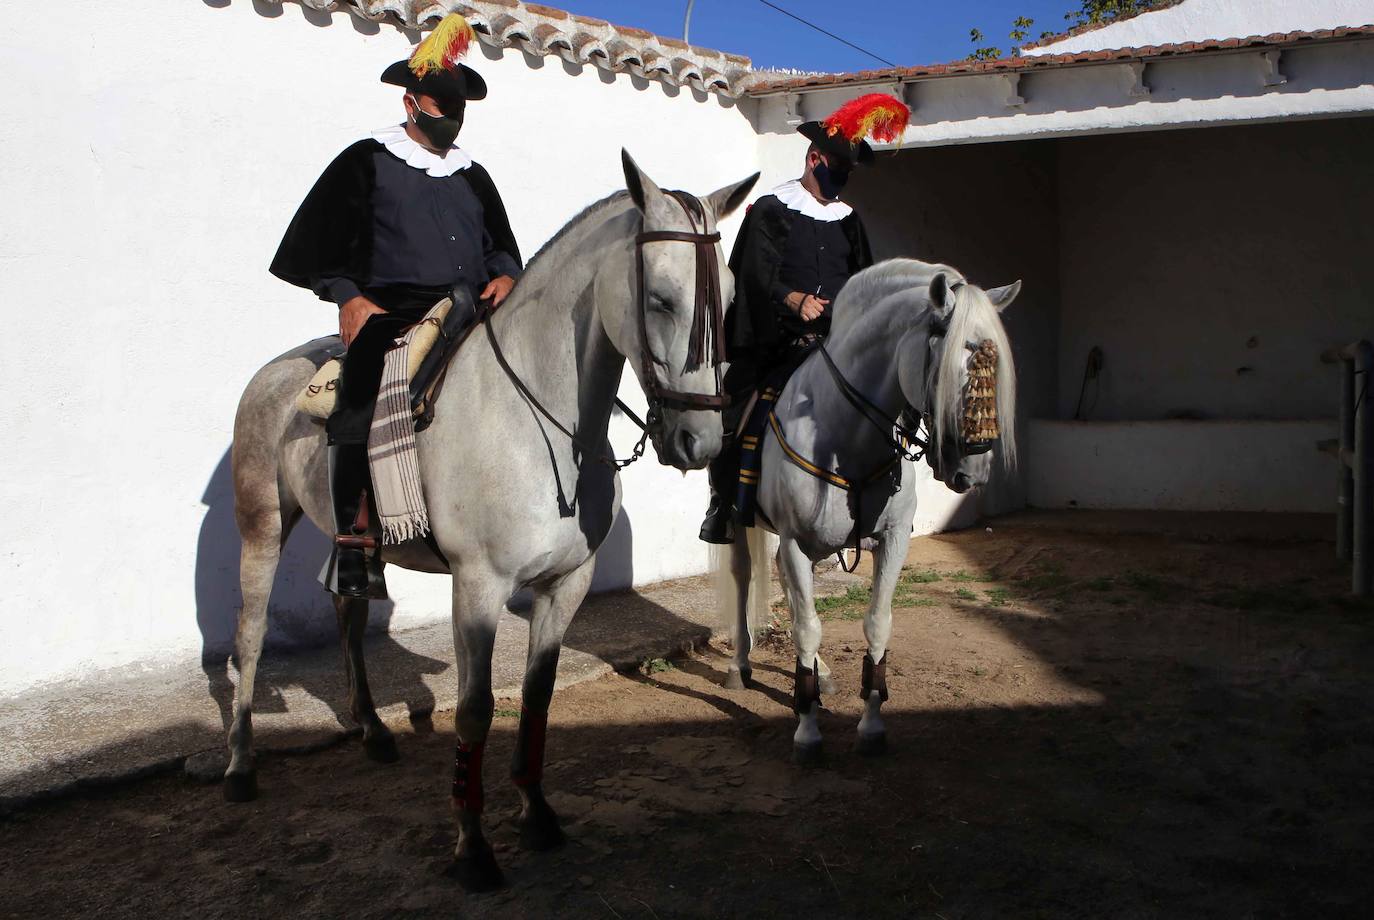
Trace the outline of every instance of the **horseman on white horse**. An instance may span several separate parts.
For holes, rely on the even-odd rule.
[[[782,184],[752,204],[735,243],[729,265],[737,280],[736,295],[726,321],[731,365],[724,384],[734,407],[725,420],[727,432],[735,429],[752,392],[767,380],[783,378],[829,335],[833,314],[832,303],[848,279],[874,262],[860,214],[839,199],[855,166],[873,164],[876,155],[864,136],[875,127],[897,119],[904,124],[910,110],[898,100],[886,94],[869,94],[847,103],[825,120],[804,122],[796,130],[810,141],[802,177]],[[734,530],[732,516],[739,469],[739,442],[732,440],[710,467],[711,502],[699,536],[708,543],[730,544]]]
[[[381,81],[404,88],[405,123],[386,127],[347,148],[326,169],[292,219],[270,269],[273,274],[339,305],[339,331],[346,350],[335,410],[326,424],[336,547],[320,578],[331,592],[348,597],[386,598],[380,553],[364,553],[363,541],[376,543],[376,507],[367,508],[370,490],[366,448],[387,349],[439,301],[459,289],[469,296],[453,298],[462,305],[478,299],[498,306],[511,292],[523,266],[499,193],[487,172],[456,145],[467,102],[486,98],[487,84],[477,72],[457,60],[472,39],[470,28],[460,15],[444,19],[409,61],[398,61],[384,70]]]

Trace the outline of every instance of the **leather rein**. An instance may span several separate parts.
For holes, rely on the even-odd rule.
[[[499,366],[524,398],[581,452],[616,470],[624,469],[642,457],[651,431],[661,422],[663,406],[684,410],[722,411],[731,401],[721,390],[721,364],[725,359],[724,310],[716,246],[720,239],[719,232],[646,231],[635,236],[636,283],[636,303],[644,382],[649,409],[644,421],[617,397],[614,404],[643,432],[628,458],[617,458],[587,444],[561,422],[544,406],[510,365],[497,339],[490,319],[495,310],[488,306],[479,318]],[[648,344],[647,325],[648,306],[644,281],[643,247],[647,242],[691,242],[696,248],[695,301],[686,370],[699,368],[708,357],[715,371],[716,394],[701,394],[672,390],[660,384]],[[706,218],[699,200],[686,192],[669,190],[665,192],[682,206],[694,230],[706,228]],[[712,350],[709,356],[703,355],[709,325]]]

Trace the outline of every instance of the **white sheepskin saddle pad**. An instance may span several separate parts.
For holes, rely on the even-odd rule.
[[[296,403],[298,410],[315,418],[326,419],[334,412],[342,366],[341,359],[336,357],[323,364],[298,396]],[[435,305],[420,323],[410,329],[407,335],[410,339],[408,378],[412,379],[426,356],[438,340],[442,325],[452,305],[451,299],[446,298]]]

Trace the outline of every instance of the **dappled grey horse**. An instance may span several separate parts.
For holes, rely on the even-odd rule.
[[[887,697],[885,674],[894,589],[908,549],[916,506],[916,467],[907,461],[924,455],[936,478],[960,494],[987,482],[994,456],[1014,464],[1015,375],[1010,346],[998,313],[1018,295],[1021,282],[984,292],[950,267],[894,258],[857,273],[838,294],[830,338],[804,361],[782,390],[761,440],[762,465],[757,494],[760,522],[779,536],[777,560],[791,614],[796,661],[794,706],[799,718],[793,746],[798,761],[812,761],[821,752],[817,716],[821,692],[834,692],[818,653],[822,630],[813,599],[813,564],[867,537],[876,537],[871,599],[863,622],[867,646],[861,692],[866,707],[858,728],[858,749],[865,754],[884,751],[887,736],[878,710]],[[733,635],[734,655],[726,680],[727,687],[742,688],[750,682],[749,656],[768,577],[766,539],[758,528],[738,528],[733,545],[717,555],[722,606]]]
[[[452,576],[452,617],[460,684],[454,788],[459,833],[455,853],[460,880],[472,890],[494,887],[502,877],[482,830],[482,753],[493,715],[491,664],[498,619],[517,590],[531,588],[530,636],[513,777],[522,794],[521,844],[538,850],[561,843],[562,833],[541,788],[545,731],[562,639],[591,582],[594,556],[619,510],[621,492],[606,433],[624,363],[628,359],[649,401],[648,429],[661,462],[685,470],[701,468],[721,450],[719,317],[734,282],[721,256],[716,222],[743,202],[758,174],[702,199],[661,190],[624,154],[626,188],[582,212],[537,254],[508,300],[467,342],[454,359],[431,426],[417,436],[423,489],[438,555],[422,541],[382,547],[387,563]],[[333,336],[306,344],[272,361],[257,373],[242,396],[234,431],[233,474],[242,550],[242,606],[236,642],[240,674],[224,789],[230,801],[256,796],[251,722],[254,682],[266,627],[267,604],[283,541],[302,512],[326,533],[331,532],[323,427],[295,410],[296,396],[338,341]],[[395,759],[395,742],[372,705],[362,655],[367,601],[335,598],[349,676],[351,713],[363,726],[365,749],[373,759]]]

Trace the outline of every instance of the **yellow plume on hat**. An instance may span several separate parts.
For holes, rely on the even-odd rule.
[[[476,33],[466,19],[461,14],[451,13],[441,20],[430,33],[417,47],[408,62],[409,69],[420,79],[432,71],[452,69],[460,58],[467,52],[471,43],[476,37]]]

